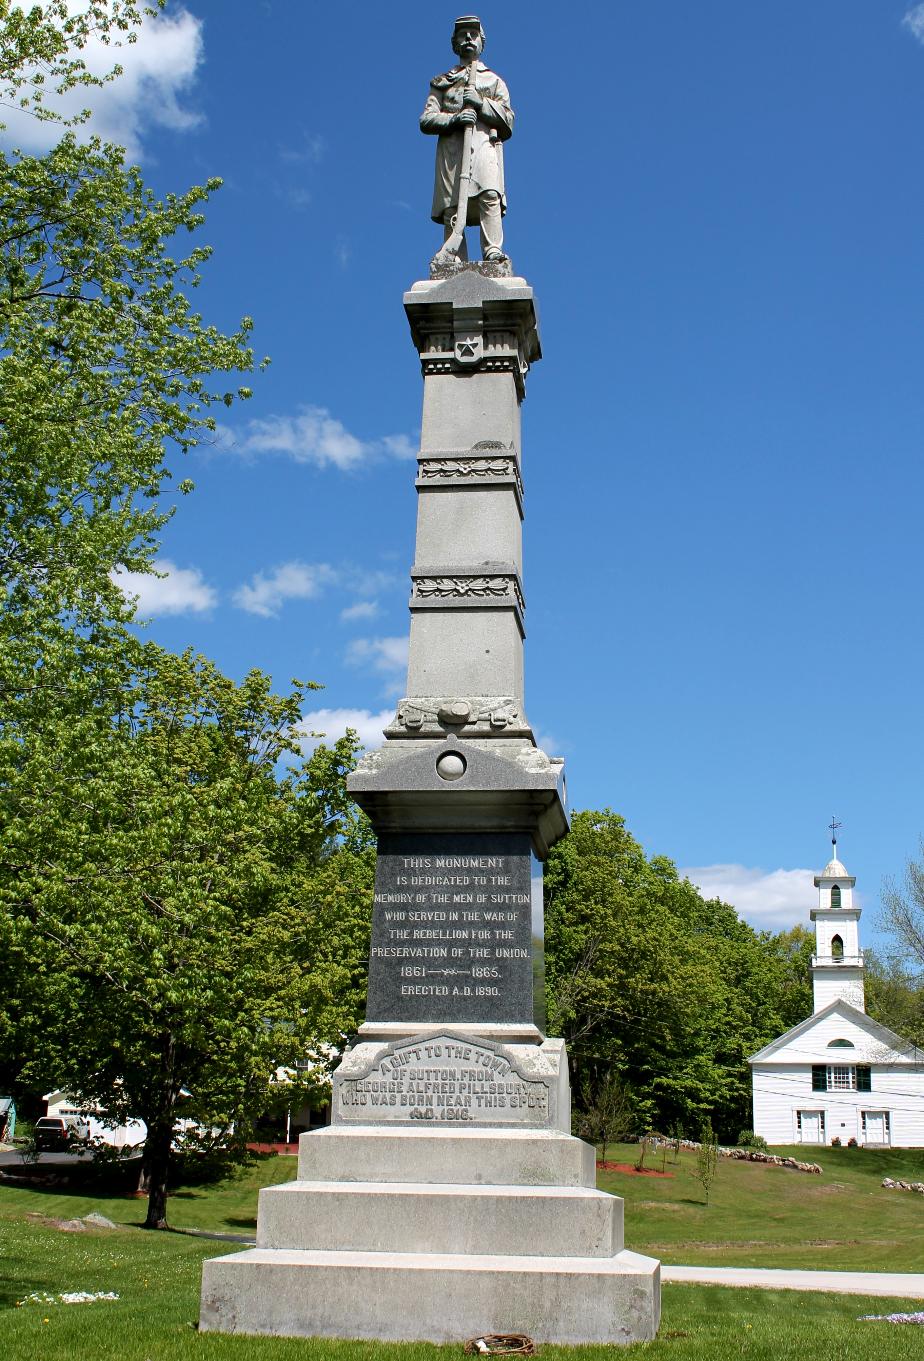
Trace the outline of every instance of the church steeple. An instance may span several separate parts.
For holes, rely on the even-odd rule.
[[[810,912],[816,933],[816,949],[812,959],[814,1009],[816,1013],[840,997],[858,1010],[865,1011],[863,954],[860,949],[858,925],[861,909],[853,904],[853,890],[856,880],[837,857],[837,830],[840,824],[832,818],[832,857],[822,872],[814,877],[814,883],[819,892],[818,906]]]

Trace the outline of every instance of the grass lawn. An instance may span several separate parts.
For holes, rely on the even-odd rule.
[[[708,1208],[695,1176],[696,1154],[682,1151],[679,1165],[665,1164],[672,1176],[663,1178],[599,1171],[599,1187],[625,1198],[626,1242],[634,1249],[670,1263],[846,1270],[924,1272],[924,1196],[880,1187],[884,1175],[924,1181],[924,1150],[808,1149],[785,1148],[773,1151],[820,1163],[824,1173],[819,1177],[766,1165],[735,1162],[720,1158]],[[607,1149],[607,1160],[632,1164],[637,1156],[636,1145],[620,1145]],[[662,1159],[649,1156],[645,1166],[660,1170]]]
[[[178,1229],[196,1228],[210,1231],[254,1235],[256,1228],[257,1195],[260,1188],[295,1179],[298,1158],[291,1156],[268,1156],[219,1185],[185,1186],[170,1192],[168,1214],[171,1227]],[[96,1210],[117,1224],[137,1226],[144,1222],[147,1200],[85,1191],[78,1182],[73,1188],[44,1191],[15,1187],[0,1187],[0,1224],[8,1216],[37,1212],[46,1217],[75,1218]]]
[[[461,1347],[237,1338],[196,1333],[201,1261],[230,1247],[179,1233],[150,1234],[139,1230],[145,1204],[126,1197],[0,1188],[0,1302],[4,1357],[9,1361],[74,1361],[182,1361],[186,1358],[273,1361],[315,1357],[327,1361],[415,1361],[461,1355]],[[601,1172],[601,1185],[625,1196],[629,1245],[639,1250],[655,1251],[667,1261],[924,1270],[924,1202],[920,1197],[881,1190],[877,1184],[886,1171],[910,1176],[921,1155],[825,1149],[823,1178],[755,1165],[722,1162],[707,1210],[687,1154],[670,1180]],[[658,1341],[618,1352],[620,1356],[702,1361],[741,1357],[753,1361],[903,1361],[917,1350],[922,1338],[913,1328],[857,1321],[859,1314],[917,1310],[921,1302],[690,1286],[666,1286]],[[220,1186],[183,1188],[171,1198],[170,1216],[174,1226],[243,1233],[253,1230],[257,1187],[290,1179],[297,1169],[293,1158],[270,1158]],[[116,1291],[118,1301],[73,1305],[20,1302],[32,1293],[77,1291]],[[42,1222],[46,1218],[75,1218],[96,1209],[120,1225],[119,1229],[69,1233]],[[613,1348],[541,1348],[546,1361],[613,1361]],[[632,1162],[635,1150],[624,1147],[607,1156]],[[823,1238],[841,1243],[838,1251],[812,1246]]]
[[[0,1222],[3,1250],[0,1287],[4,1357],[9,1361],[72,1361],[76,1356],[91,1361],[269,1361],[322,1358],[326,1361],[419,1361],[462,1355],[461,1346],[401,1345],[198,1335],[195,1326],[202,1259],[216,1253],[216,1244],[180,1234],[152,1234],[131,1228],[72,1234],[32,1222],[3,1218]],[[920,1339],[910,1327],[858,1322],[858,1315],[918,1308],[914,1302],[685,1286],[665,1286],[661,1334],[654,1343],[625,1349],[619,1356],[684,1361],[714,1361],[718,1358],[746,1358],[757,1361],[905,1361]],[[56,1293],[76,1290],[117,1292],[118,1301],[73,1305],[16,1302],[32,1292]],[[545,1347],[541,1351],[546,1361],[614,1361],[612,1347],[572,1348]]]

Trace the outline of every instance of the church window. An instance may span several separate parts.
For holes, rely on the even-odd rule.
[[[834,885],[831,890],[831,908],[841,908],[841,890],[839,885]]]
[[[872,1091],[870,1065],[852,1065],[840,1064],[826,1065],[812,1065],[812,1091]]]
[[[828,1048],[854,1048],[853,1042],[850,1041],[844,1038],[837,1038],[828,1042]]]
[[[835,934],[832,939],[831,944],[831,954],[834,959],[844,959],[844,947],[842,938],[839,934]]]

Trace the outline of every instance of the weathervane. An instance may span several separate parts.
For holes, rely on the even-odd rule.
[[[829,826],[832,834],[831,837],[832,844],[835,848],[837,844],[837,830],[842,826],[842,822],[838,821],[835,816],[833,816]]]

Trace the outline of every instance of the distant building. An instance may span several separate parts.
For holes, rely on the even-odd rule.
[[[87,1124],[89,1137],[117,1148],[140,1145],[144,1142],[148,1129],[142,1120],[131,1118],[119,1125],[113,1125],[99,1118],[98,1114],[83,1108],[73,1095],[60,1089],[44,1094],[43,1099],[46,1104],[46,1117],[78,1117]]]
[[[813,881],[819,892],[818,906],[810,912],[817,937],[811,966],[815,1013],[751,1057],[754,1131],[770,1144],[831,1144],[834,1139],[870,1146],[924,1147],[924,1053],[865,1014],[864,962],[859,939],[860,908],[853,904],[854,879],[839,860],[834,839],[834,857]]]

